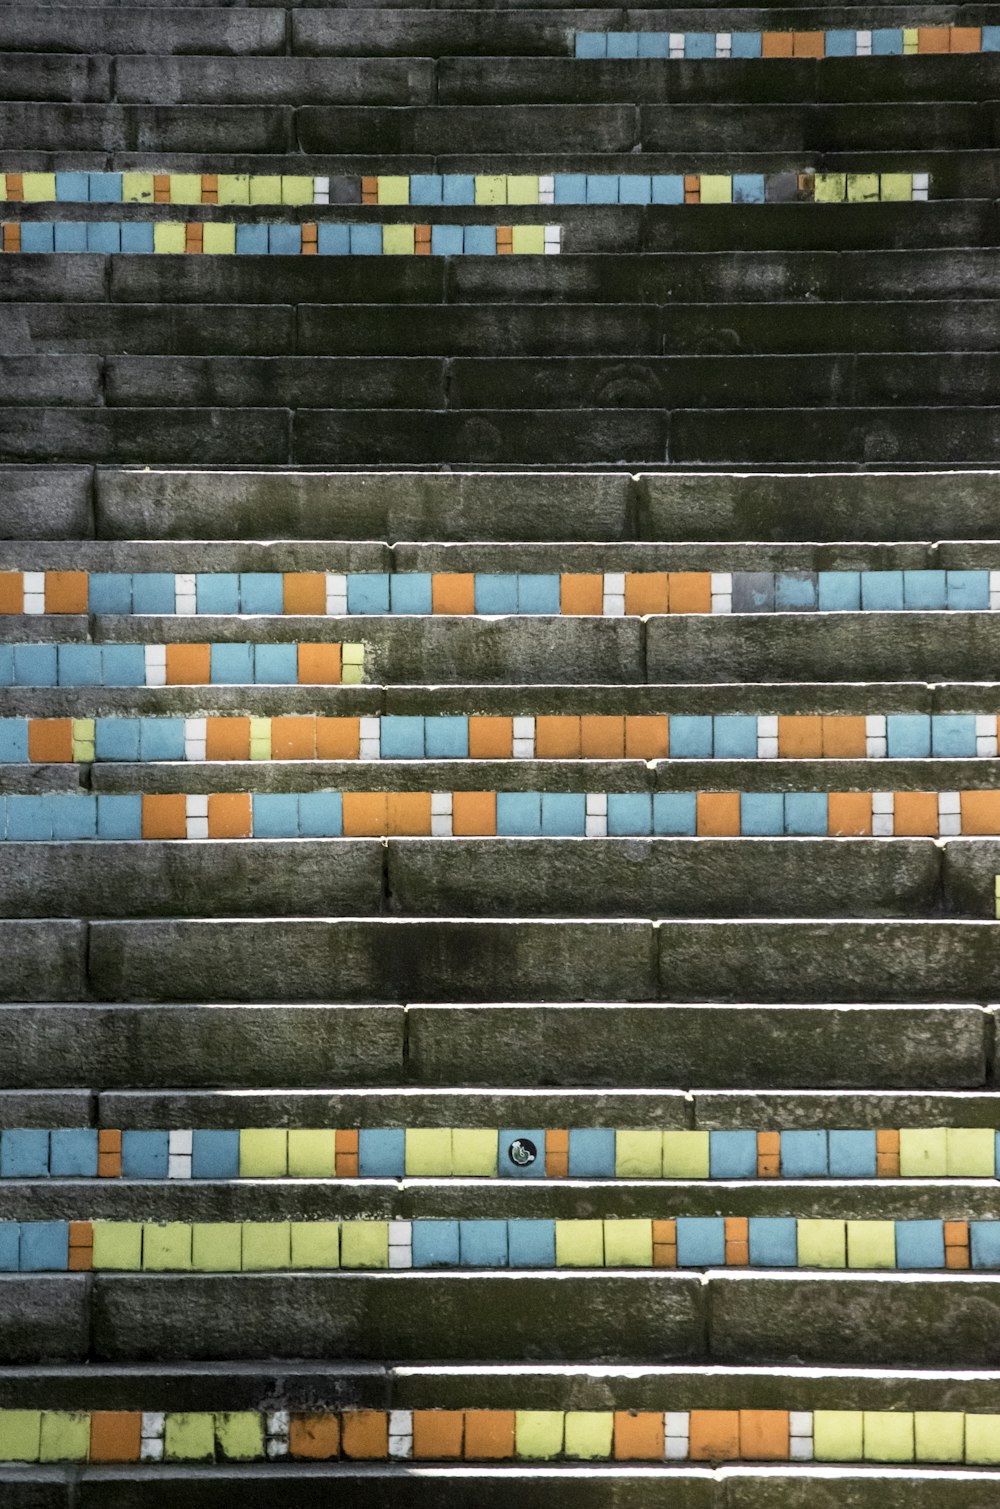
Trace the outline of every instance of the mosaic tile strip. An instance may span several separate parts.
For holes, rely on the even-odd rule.
[[[997,757],[1000,720],[997,714],[800,715],[734,714],[716,715],[652,714],[636,715],[382,715],[350,717],[311,714],[252,718],[246,716],[21,718],[0,719],[0,763],[56,763],[259,760],[640,759],[845,759]]]
[[[438,1178],[754,1180],[758,1179],[995,1178],[1000,1176],[1000,1131],[990,1128],[819,1129],[775,1131],[582,1128],[256,1128],[135,1130],[81,1128],[7,1129],[0,1132],[0,1178],[207,1179],[318,1178]]]
[[[575,35],[575,56],[579,58],[649,59],[812,58],[963,54],[1000,51],[1000,26],[942,26],[836,29],[809,31],[651,32],[580,32]]]
[[[409,572],[387,573],[284,572],[144,573],[12,570],[0,572],[0,614],[316,615],[417,615],[436,614],[612,616],[800,612],[1000,611],[1000,570],[985,569],[746,572],[683,571],[559,573]]]
[[[57,793],[0,797],[0,840],[31,841],[106,839],[193,839],[433,836],[438,837],[602,837],[633,836],[784,837],[828,836],[909,837],[1000,836],[1000,791],[928,792],[743,792],[584,793],[457,791],[364,792],[328,790],[303,793],[126,794],[118,796]]]
[[[73,643],[0,644],[0,686],[84,687],[196,685],[219,684],[307,684],[322,685],[363,682],[364,650],[360,644],[315,643],[113,644]]]
[[[558,254],[561,250],[560,226],[488,226],[343,224],[247,224],[228,222],[3,221],[2,250],[6,253],[46,253],[302,255],[502,255]]]
[[[210,205],[284,205],[451,206],[634,204],[678,204],[700,202],[764,203],[802,197],[820,202],[928,199],[930,184],[929,174],[877,173],[832,174],[801,170],[771,174],[532,174],[526,175],[462,174],[385,175],[354,177],[148,173],[0,173],[0,202]]]
[[[306,1270],[639,1268],[704,1269],[711,1267],[874,1270],[1000,1270],[1000,1220],[862,1220],[716,1216],[651,1219],[386,1220],[157,1223],[101,1221],[0,1222],[0,1272],[82,1271],[217,1272]]]
[[[136,1410],[114,1411],[0,1410],[0,1462],[195,1463],[278,1460],[487,1461],[505,1460],[730,1461],[908,1462],[992,1465],[1000,1462],[1000,1414],[949,1411],[780,1410],[680,1408],[668,1411],[474,1409],[439,1409],[175,1412]]]

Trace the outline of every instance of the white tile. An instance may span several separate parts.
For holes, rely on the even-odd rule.
[[[961,814],[961,797],[959,792],[940,792],[938,796],[938,806],[939,814]]]
[[[187,795],[186,800],[186,814],[188,818],[208,818],[208,795]]]
[[[189,1129],[171,1130],[168,1135],[168,1146],[171,1154],[184,1154],[190,1156],[193,1152],[193,1131]]]
[[[533,759],[535,754],[534,739],[514,739],[512,743],[512,758],[517,759]]]
[[[404,1243],[409,1244],[412,1236],[412,1223],[407,1220],[389,1220],[388,1225],[388,1238],[390,1245]]]
[[[287,1436],[273,1436],[266,1439],[266,1454],[269,1459],[278,1459],[288,1455],[289,1449]]]
[[[522,717],[513,717],[513,739],[529,739],[534,740],[535,734],[535,717]]]
[[[792,1435],[789,1441],[789,1458],[793,1461],[811,1461],[814,1455],[813,1436],[796,1436]]]
[[[390,1410],[389,1416],[388,1430],[390,1435],[402,1436],[407,1435],[412,1435],[412,1410]]]
[[[874,814],[891,814],[894,810],[894,794],[890,792],[874,792],[872,795],[872,809]]]
[[[887,738],[887,732],[886,715],[868,715],[865,719],[865,730],[867,738]]]
[[[165,1412],[143,1412],[141,1416],[141,1437],[150,1438],[163,1435],[165,1428]]]
[[[412,1267],[412,1255],[410,1246],[390,1245],[388,1252],[390,1269],[407,1269]]]
[[[146,686],[166,686],[166,647],[162,645],[145,646],[144,652],[145,660]]]
[[[585,837],[607,837],[607,817],[605,813],[601,815],[586,815],[585,820]]]
[[[438,837],[453,836],[453,820],[451,812],[441,815],[431,815],[431,835]]]
[[[624,595],[625,589],[625,572],[608,572],[603,574],[603,595]]]
[[[625,617],[625,595],[605,593],[602,604],[603,616]]]
[[[718,594],[712,595],[712,613],[716,615],[721,614],[732,614],[732,598],[730,595]]]
[[[412,1455],[412,1435],[398,1435],[390,1433],[388,1441],[388,1454],[390,1458],[401,1459],[409,1459]]]
[[[892,813],[886,814],[873,814],[872,827],[873,836],[894,836],[894,819]]]
[[[758,717],[758,738],[772,738],[777,739],[778,735],[778,717],[773,715],[762,715]]]
[[[452,793],[440,793],[436,792],[431,794],[431,809],[432,815],[451,815],[453,810],[453,798]]]
[[[288,1411],[272,1411],[265,1414],[265,1426],[266,1434],[271,1435],[287,1434],[289,1429],[290,1415]]]
[[[168,1179],[190,1179],[192,1175],[192,1159],[190,1154],[186,1155],[171,1153],[168,1158]]]
[[[962,832],[962,822],[960,814],[939,816],[938,826],[939,836],[943,838],[960,836]]]
[[[585,800],[585,811],[588,816],[606,815],[608,808],[608,799],[606,793],[587,793]]]
[[[151,1438],[141,1437],[140,1460],[147,1462],[162,1461],[164,1454],[164,1441],[162,1437],[155,1437]]]
[[[998,725],[996,716],[991,714],[976,715],[975,728],[977,737],[996,737]]]
[[[811,1411],[799,1412],[792,1410],[789,1414],[789,1429],[791,1434],[797,1436],[811,1436],[813,1432],[813,1416]]]
[[[665,1441],[665,1448],[664,1455],[666,1460],[684,1460],[688,1457],[689,1449],[689,1436],[666,1436]]]
[[[887,740],[883,738],[868,738],[866,741],[866,757],[870,759],[878,759],[887,757]]]
[[[778,758],[779,750],[778,739],[776,738],[758,736],[757,747],[758,758],[763,759],[774,759]]]
[[[313,183],[313,204],[329,204],[329,199],[330,182],[328,176],[314,176]]]
[[[664,1430],[666,1435],[682,1436],[688,1437],[690,1416],[688,1411],[681,1412],[668,1411],[664,1413]]]
[[[978,757],[997,757],[998,751],[998,741],[996,736],[978,736],[976,743],[976,752]]]

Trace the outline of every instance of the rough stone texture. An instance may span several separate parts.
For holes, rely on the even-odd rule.
[[[86,991],[86,925],[79,921],[0,920],[0,1002],[35,1001],[65,1001],[77,999]]]
[[[74,1475],[72,1470],[55,1468],[21,1467],[6,1464],[0,1471],[0,1491],[5,1505],[12,1509],[72,1509],[72,1484]]]
[[[29,1364],[85,1361],[88,1355],[89,1339],[90,1276],[85,1274],[0,1274],[0,1364]]]
[[[84,466],[1,466],[0,471],[0,537],[17,540],[91,537],[94,532],[91,508],[92,469]]]

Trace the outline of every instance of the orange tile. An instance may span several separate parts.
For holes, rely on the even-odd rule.
[[[822,58],[825,54],[825,33],[821,31],[814,32],[794,32],[793,37],[793,55],[797,58]]]
[[[700,191],[700,175],[685,175],[684,180],[684,188],[685,192],[696,192]]]
[[[89,1461],[95,1463],[131,1462],[139,1460],[141,1447],[141,1412],[130,1412],[92,1411],[91,1418]]]
[[[8,253],[20,252],[21,244],[21,238],[20,223],[3,223],[3,252]]]
[[[727,1217],[724,1223],[725,1242],[748,1242],[749,1228],[748,1218]]]
[[[623,1461],[662,1460],[664,1456],[664,1422],[662,1413],[623,1411],[615,1411],[614,1416],[613,1441],[613,1459]]]
[[[565,615],[603,615],[603,577],[599,574],[579,574],[563,573],[560,578],[560,612]]]
[[[201,203],[214,205],[218,203],[218,174],[201,174]]]
[[[359,1177],[359,1162],[358,1155],[342,1154],[337,1153],[335,1157],[335,1177],[346,1179],[354,1179]]]
[[[545,1172],[547,1177],[558,1178],[568,1177],[569,1129],[547,1129],[545,1139]]]
[[[535,752],[537,758],[579,758],[581,753],[581,720],[578,716],[566,715],[543,715],[535,718]]]
[[[969,1223],[965,1221],[943,1221],[943,1234],[945,1246],[967,1246],[970,1240],[969,1231]]]
[[[40,763],[72,763],[72,719],[28,719],[28,748],[30,761]]]
[[[858,792],[841,793],[831,792],[828,797],[828,832],[830,836],[872,835],[872,799],[870,793]]]
[[[245,717],[209,717],[206,721],[206,758],[211,761],[228,760],[248,760],[250,751],[250,719]]]
[[[584,758],[620,759],[624,756],[625,734],[624,716],[583,715],[580,720],[581,730],[581,752]]]
[[[23,574],[19,572],[0,572],[0,614],[23,614],[24,606]]]
[[[653,1219],[652,1224],[652,1241],[656,1244],[676,1245],[677,1235],[675,1218],[667,1219]]]
[[[468,1460],[499,1460],[513,1457],[515,1441],[515,1412],[506,1410],[466,1410],[465,1418],[464,1456]]]
[[[780,1178],[780,1156],[774,1155],[758,1155],[757,1174],[759,1178]]]
[[[995,836],[1000,834],[1000,791],[964,791],[960,797],[963,835]]]
[[[68,1267],[70,1271],[91,1271],[93,1262],[93,1227],[91,1222],[76,1222],[69,1223],[68,1258]]]
[[[413,1458],[423,1460],[455,1459],[462,1457],[463,1431],[463,1411],[459,1410],[414,1410],[412,1415],[413,1437]]]
[[[818,716],[789,716],[781,715],[778,719],[778,732],[779,756],[783,758],[820,758],[823,752],[822,739],[822,718]]]
[[[627,615],[665,614],[668,610],[668,573],[625,573],[625,611]]]
[[[99,1153],[112,1154],[116,1153],[120,1154],[122,1150],[122,1133],[120,1129],[100,1129],[98,1133],[98,1147]]]
[[[378,184],[376,176],[363,176],[361,184],[362,196],[362,204],[378,204]]]
[[[711,613],[711,572],[691,572],[689,573],[668,573],[668,612],[673,613],[702,614]]]
[[[432,248],[432,235],[430,225],[417,225],[414,229],[414,251],[416,255],[430,255]]]
[[[359,1152],[359,1133],[357,1129],[336,1129],[335,1134],[335,1159],[344,1156],[357,1158]]]
[[[384,1411],[360,1411],[344,1412],[342,1419],[342,1448],[345,1456],[352,1459],[384,1459],[388,1453],[388,1417]]]
[[[187,223],[185,230],[185,252],[189,254],[199,254],[203,252],[204,226],[200,223]]]
[[[513,246],[512,227],[504,227],[498,226],[496,229],[496,252],[498,255],[507,254],[512,254],[513,250]]]
[[[511,757],[513,740],[513,719],[508,717],[484,716],[474,716],[469,717],[469,748],[470,758],[487,759],[503,759]],[[537,750],[537,721],[536,723],[536,752]]]
[[[627,715],[625,719],[625,754],[627,758],[638,758],[646,760],[665,758],[669,755],[669,717],[664,715]]]
[[[142,839],[183,839],[186,835],[186,799],[184,795],[166,795],[144,794],[142,798]]]
[[[696,831],[698,836],[739,836],[741,829],[740,800],[739,793],[698,793],[696,807]]]
[[[780,1177],[780,1134],[775,1132],[757,1132],[757,1169],[758,1177],[765,1178]]]
[[[284,716],[274,717],[271,722],[271,760],[313,760],[316,752],[316,721],[313,715],[299,716]]]
[[[936,792],[906,792],[895,792],[894,797],[894,835],[899,836],[938,836],[938,805]]]
[[[323,685],[339,684],[341,680],[341,648],[339,644],[310,643],[298,645],[298,684]]]
[[[98,1178],[121,1178],[122,1164],[121,1152],[104,1154],[99,1152],[98,1159]]]
[[[454,836],[496,836],[496,792],[453,792],[453,806],[452,829]]]
[[[249,838],[252,833],[252,803],[250,793],[215,793],[208,796],[208,832],[210,838]]]
[[[953,26],[950,30],[950,52],[955,53],[979,53],[982,49],[982,35],[980,27],[957,27]]]
[[[789,1454],[789,1416],[787,1411],[775,1410],[741,1410],[739,1414],[740,1454],[743,1459],[758,1461],[787,1461]]]
[[[968,1247],[957,1246],[945,1247],[945,1265],[946,1269],[960,1270],[967,1269],[971,1266],[970,1252]]]
[[[23,175],[20,173],[8,173],[6,176],[6,188],[8,201],[15,202],[23,200]]]
[[[170,175],[164,174],[154,175],[154,203],[170,203]]]
[[[340,1442],[340,1423],[336,1414],[311,1414],[291,1417],[289,1424],[289,1454],[293,1457],[302,1459],[323,1460],[335,1459],[339,1456]]]
[[[360,720],[356,717],[333,717],[317,716],[316,721],[316,758],[327,760],[351,760],[358,759],[360,754]]]
[[[387,834],[395,836],[428,836],[431,832],[431,794],[427,792],[392,792],[387,795]]]
[[[432,574],[432,613],[437,614],[471,614],[475,613],[474,588],[474,575],[470,573],[437,573]]]
[[[822,720],[822,755],[827,758],[865,758],[867,750],[866,745],[866,728],[864,716],[823,715]]]
[[[898,1129],[877,1129],[876,1134],[876,1147],[878,1153],[899,1154],[900,1148],[900,1135]]]
[[[793,34],[789,32],[769,32],[765,31],[762,35],[762,47],[761,56],[765,58],[788,58],[793,56]]]
[[[303,223],[301,229],[301,255],[318,255],[318,226],[314,223]]]
[[[345,792],[343,794],[343,833],[345,837],[356,836],[385,836],[387,824],[387,810],[386,793]]]
[[[166,649],[166,681],[168,685],[199,684],[206,684],[210,683],[211,647],[207,644],[183,644],[167,644]]]
[[[653,1243],[653,1266],[660,1268],[676,1268],[678,1265],[676,1244],[667,1244]]]
[[[733,1410],[691,1410],[689,1420],[689,1459],[694,1460],[723,1461],[737,1459],[739,1455],[739,1440],[740,1412]]]
[[[93,1247],[93,1223],[88,1221],[70,1221],[68,1233],[68,1243],[70,1247]]]
[[[285,573],[283,577],[283,610],[285,614],[316,615],[322,616],[326,614],[326,581],[324,573]]]
[[[918,44],[918,54],[935,54],[948,53],[951,49],[950,27],[945,26],[938,27],[924,27],[918,28],[917,36]]]
[[[45,572],[45,609],[47,613],[86,614],[88,609],[88,573],[84,571]]]
[[[74,1272],[88,1272],[92,1270],[93,1264],[93,1247],[84,1248],[72,1247],[67,1250],[67,1271]]]

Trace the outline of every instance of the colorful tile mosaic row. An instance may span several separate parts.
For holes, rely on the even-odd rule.
[[[1000,26],[942,26],[843,28],[807,31],[754,30],[719,32],[618,31],[577,33],[575,39],[576,58],[652,59],[811,58],[963,54],[1000,51]]]
[[[475,1409],[451,1409],[219,1411],[215,1412],[0,1410],[0,1462],[161,1463],[203,1464],[270,1460],[493,1461],[509,1459],[545,1460],[834,1462],[996,1464],[1000,1461],[1000,1413],[882,1410],[681,1409],[658,1411]]]
[[[1000,836],[1000,791],[928,792],[680,792],[646,793],[355,791],[326,790],[303,793],[130,794],[113,796],[57,793],[0,797],[0,841],[32,841],[105,839],[193,839],[359,837],[617,837],[621,836],[778,837],[909,837]]]
[[[560,226],[481,226],[317,223],[296,224],[234,223],[230,222],[46,221],[4,221],[0,227],[3,253],[62,253],[254,255],[542,255],[560,253],[562,232]]]
[[[229,684],[303,684],[324,685],[363,682],[364,650],[360,644],[313,643],[115,644],[71,643],[0,644],[0,686],[78,687],[147,686]]]
[[[999,715],[951,713],[868,715],[680,715],[383,715],[347,717],[310,714],[251,718],[246,716],[22,718],[0,719],[0,763],[34,763],[264,760],[637,759],[844,759],[997,757]]]
[[[802,170],[770,174],[538,174],[518,175],[426,174],[347,177],[154,173],[0,173],[0,202],[210,205],[336,205],[457,207],[517,205],[676,204],[703,202],[766,203],[801,197],[819,202],[928,199],[930,181],[928,173],[818,173]]]
[[[346,1220],[146,1223],[107,1221],[0,1222],[0,1272],[82,1271],[155,1272],[250,1272],[300,1270],[658,1268],[704,1269],[718,1267],[841,1270],[1000,1270],[1000,1220],[864,1220],[713,1216],[652,1219]]]
[[[437,1178],[753,1180],[757,1179],[994,1178],[1000,1176],[1000,1132],[990,1128],[818,1129],[773,1131],[582,1128],[254,1128],[234,1129],[138,1130],[78,1128],[8,1129],[0,1132],[0,1178],[217,1179],[306,1178]]]
[[[115,573],[15,570],[0,573],[0,614],[315,615],[421,615],[434,614],[614,616],[796,612],[1000,611],[1000,570],[985,569],[746,572],[667,571],[655,572],[528,573],[438,572],[360,573],[316,572]]]

